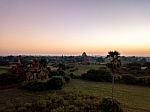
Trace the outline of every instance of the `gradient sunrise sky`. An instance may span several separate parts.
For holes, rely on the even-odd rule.
[[[150,0],[0,0],[0,55],[19,55],[17,54],[29,55],[76,55],[80,54],[84,51],[91,55],[106,55],[108,51],[113,50],[117,50],[123,55],[131,55],[146,56],[150,56]]]

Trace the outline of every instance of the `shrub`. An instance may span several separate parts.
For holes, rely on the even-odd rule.
[[[65,111],[70,112],[80,112],[79,108],[77,106],[73,105],[69,105],[66,109]]]
[[[59,77],[60,76],[65,76],[65,72],[62,70],[58,70]]]
[[[64,76],[64,79],[66,83],[69,83],[70,81],[70,77],[68,76]]]
[[[59,76],[59,75],[58,71],[50,71],[48,76],[49,76],[50,79],[52,76]]]
[[[131,75],[123,75],[121,79],[121,82],[127,84],[136,84],[137,82],[137,78],[135,76]]]
[[[107,82],[111,82],[112,76],[111,77],[111,73],[108,69],[104,69],[94,70],[92,69],[88,71],[86,72],[88,73],[82,74],[82,78],[86,80],[98,81]]]
[[[70,72],[72,72],[77,71],[75,69],[71,69]]]
[[[70,77],[73,79],[81,79],[81,76],[79,75],[75,75],[72,73],[70,73]]]
[[[71,73],[69,75],[72,79],[74,75],[75,74]]]
[[[52,90],[57,90],[62,89],[63,86],[65,81],[64,82],[64,78],[61,76],[53,76],[51,79],[46,82],[36,81],[29,82],[25,83],[22,87],[27,90],[32,91],[37,91]],[[70,79],[66,79],[67,81]]]
[[[45,83],[44,82],[36,81],[31,81],[33,82],[29,82],[24,85],[23,86],[24,89],[31,91],[41,91],[46,90],[45,85]]]
[[[59,64],[58,65],[58,69],[61,70],[66,70],[66,65],[62,63],[61,63]]]
[[[4,86],[13,84],[17,84],[19,81],[17,76],[15,75],[13,75],[9,73],[4,73],[0,75],[0,86]]]
[[[70,92],[68,92],[64,94],[59,93],[50,93],[48,96],[42,97],[41,98],[36,100],[31,103],[28,102],[19,104],[13,104],[9,106],[9,105],[1,111],[4,112],[41,112],[123,112],[122,110],[119,102],[115,100],[113,101],[110,99],[103,99],[103,101],[101,102],[99,97],[95,96],[92,96],[85,94],[80,93],[82,92],[78,93],[77,93],[74,91]]]
[[[102,112],[123,112],[123,111],[120,104],[117,100],[113,100],[108,98],[104,98],[102,101],[100,106],[100,110],[102,110]]]
[[[145,86],[149,86],[150,88],[150,77],[140,77],[142,78],[138,78],[137,83],[139,85]]]
[[[137,62],[133,63],[135,62],[131,63],[128,63],[127,66],[128,70],[140,70],[141,66],[141,63],[135,63]]]
[[[62,76],[53,76],[52,79],[48,80],[46,83],[46,87],[47,89],[56,90],[62,89],[62,88],[64,84],[64,80]]]
[[[31,108],[32,112],[46,112],[46,108],[47,110],[46,106],[46,102],[43,100],[38,100],[40,101],[36,101],[32,103],[32,107]]]
[[[53,77],[54,76],[65,76],[65,72],[63,70],[59,70],[57,71],[50,71],[49,74],[49,78]]]

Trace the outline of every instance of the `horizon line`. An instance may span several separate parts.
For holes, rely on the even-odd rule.
[[[0,57],[4,57],[3,56],[5,57],[6,56],[82,56],[82,52],[81,54],[7,54],[1,55],[0,53]],[[126,57],[150,57],[150,56],[146,55],[120,55],[121,57],[125,56]],[[87,54],[87,56],[89,56],[93,57],[91,56],[96,57],[104,57],[108,55],[93,54]]]

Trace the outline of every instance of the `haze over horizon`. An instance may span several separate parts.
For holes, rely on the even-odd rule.
[[[108,51],[113,50],[120,51],[121,55],[150,56],[150,0],[1,0],[0,3],[0,55],[16,55],[20,54],[25,55],[78,55],[85,51],[87,54],[94,55],[106,55]]]

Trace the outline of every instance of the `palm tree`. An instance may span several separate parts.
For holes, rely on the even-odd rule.
[[[115,74],[118,69],[119,67],[120,69],[121,64],[120,57],[120,53],[116,51],[109,51],[107,57],[109,60],[107,64],[108,67],[108,69],[109,67],[112,72],[112,101],[114,98],[114,82]]]

